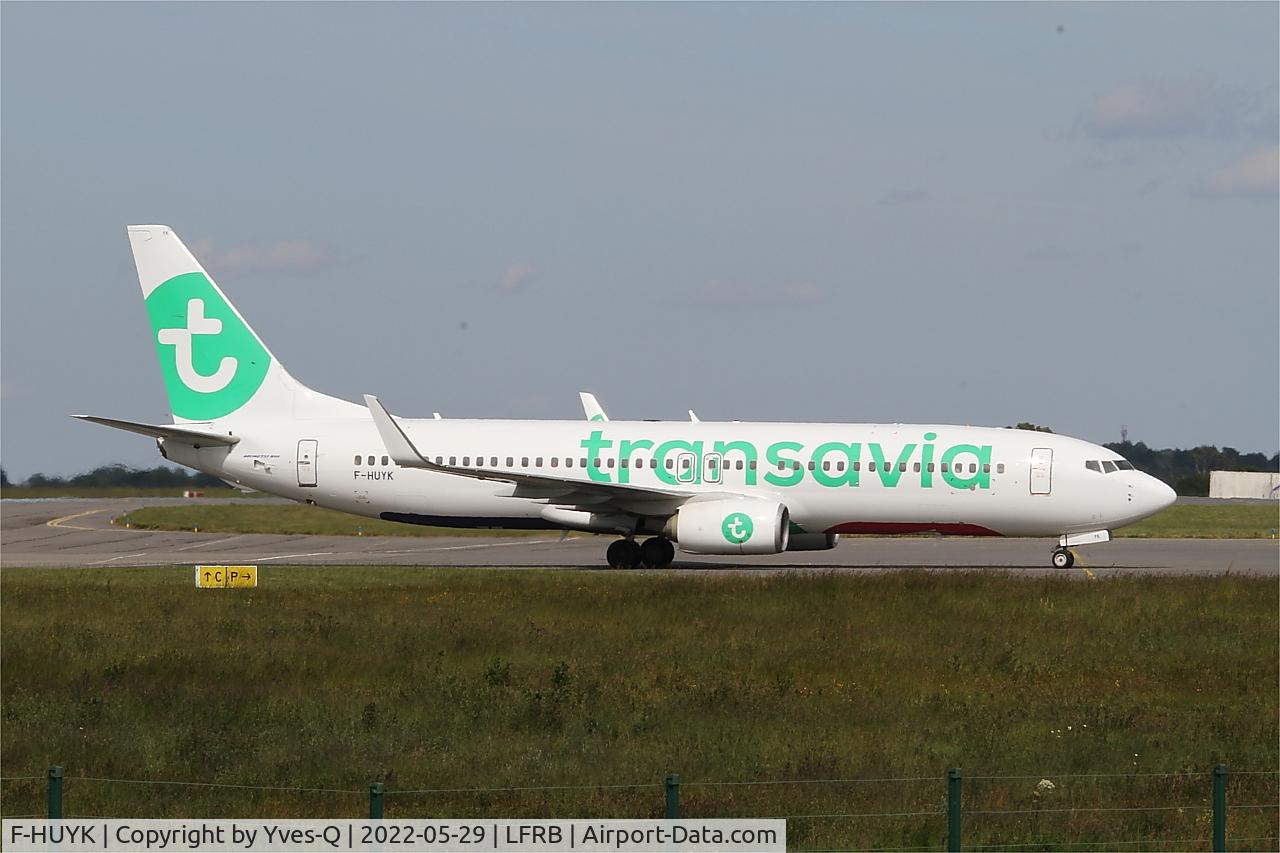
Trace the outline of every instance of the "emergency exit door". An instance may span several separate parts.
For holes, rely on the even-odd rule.
[[[1049,495],[1051,491],[1051,475],[1053,450],[1046,448],[1037,448],[1032,450],[1030,477],[1030,491],[1032,495]]]
[[[297,459],[297,470],[298,486],[303,487],[317,487],[316,464],[316,458],[318,450],[318,440],[300,440],[298,444]]]

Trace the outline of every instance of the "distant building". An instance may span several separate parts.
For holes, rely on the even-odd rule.
[[[1214,498],[1246,498],[1280,500],[1280,473],[1266,472],[1210,471],[1209,497]]]

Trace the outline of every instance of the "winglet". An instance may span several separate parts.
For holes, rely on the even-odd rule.
[[[375,396],[364,394],[364,399],[374,422],[389,454],[398,466],[425,468],[431,466],[419,452],[395,420]]]
[[[609,420],[607,415],[593,394],[588,392],[579,392],[580,399],[586,416],[589,421],[598,422],[606,422]]]
[[[699,418],[694,411],[693,409],[688,410],[689,417],[691,422],[696,423],[700,422]]]

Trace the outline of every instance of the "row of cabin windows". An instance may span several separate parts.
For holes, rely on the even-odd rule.
[[[361,461],[366,457],[359,455],[354,456],[354,465],[359,466],[366,464],[371,467],[377,465],[377,457],[371,455],[367,457],[367,464]],[[381,456],[381,465],[386,466],[390,464],[389,456]]]
[[[1110,473],[1120,470],[1134,470],[1134,465],[1126,460],[1092,460],[1084,462],[1086,469],[1101,473]]]
[[[657,459],[637,460],[630,466],[631,460],[624,458],[619,460],[595,458],[591,467],[613,469],[616,465],[622,468],[657,469]],[[588,458],[549,457],[550,468],[566,467],[588,467]],[[724,470],[758,470],[757,460],[724,460]],[[940,471],[947,474],[953,467],[955,473],[964,473],[966,466],[962,462],[952,466],[947,463],[931,463],[925,467],[928,472]],[[821,464],[821,470],[841,472],[845,471],[845,462],[825,460]],[[436,456],[434,460],[437,465],[459,466],[459,456],[448,456]],[[800,470],[803,464],[798,461],[778,461],[777,470]],[[721,467],[721,460],[713,456],[707,460],[708,468],[714,470]],[[499,456],[487,457],[487,467],[495,469],[499,467]],[[532,457],[532,465],[536,468],[544,468],[544,457]],[[519,468],[530,468],[531,457],[520,457]],[[676,459],[666,458],[664,466],[667,470],[675,470]],[[486,467],[486,457],[476,456],[474,467]],[[472,456],[462,456],[461,467],[472,467]],[[976,474],[979,467],[977,463],[967,463],[968,474]],[[688,456],[680,458],[682,470],[692,467]],[[516,468],[515,457],[505,458],[505,468]],[[898,472],[905,473],[908,469],[908,462],[898,462]],[[860,460],[850,464],[852,471],[862,471]],[[807,470],[817,470],[818,463],[812,460],[807,463]],[[992,473],[990,463],[982,463],[982,473]],[[873,461],[867,464],[867,471],[877,471],[877,463]],[[995,466],[996,473],[1003,474],[1005,470],[1004,462]],[[922,466],[919,461],[912,464],[913,472],[921,472]],[[893,463],[882,463],[884,471],[892,470]],[[369,464],[373,465],[373,457],[369,457]],[[358,456],[355,464],[360,464]]]

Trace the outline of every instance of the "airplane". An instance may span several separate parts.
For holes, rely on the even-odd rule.
[[[154,438],[164,458],[240,486],[357,515],[413,524],[466,528],[557,529],[616,535],[604,557],[611,568],[668,567],[681,552],[733,557],[836,548],[840,534],[936,534],[966,536],[1057,537],[1049,562],[1064,570],[1073,564],[1075,546],[1109,541],[1111,530],[1146,517],[1174,503],[1174,490],[1104,447],[1061,435],[1012,429],[935,424],[886,424],[505,420],[396,418],[371,394],[362,405],[319,393],[297,381],[253,330],[171,228],[158,224],[127,228],[173,424],[151,424],[81,414],[80,419]]]

